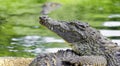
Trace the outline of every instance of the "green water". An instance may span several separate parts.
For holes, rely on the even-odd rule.
[[[46,42],[42,39],[45,37],[50,37],[61,40],[61,38],[59,37],[54,33],[50,31],[46,28],[40,25],[38,17],[39,19],[41,9],[41,5],[46,2],[57,2],[62,4],[62,7],[50,13],[49,16],[55,19],[64,20],[80,20],[84,22],[89,22],[90,25],[99,29],[110,29],[110,28],[102,26],[102,24],[104,21],[113,20],[118,20],[119,22],[119,18],[117,19],[109,19],[108,16],[112,14],[120,14],[120,10],[119,5],[120,7],[120,1],[118,0],[107,0],[103,1],[95,0],[84,0],[86,1],[80,0],[75,0],[77,1],[71,0],[0,0],[0,56],[15,56],[32,57],[36,54],[35,49],[38,48],[42,49],[40,50],[36,50],[36,51],[43,52],[44,52],[45,49],[50,48],[57,48],[70,47],[64,42]],[[35,38],[25,39],[26,36],[34,36],[41,37],[35,40]],[[112,29],[119,29],[119,27],[112,27]],[[33,41],[33,43],[29,43],[32,41]],[[118,40],[120,37],[117,37]],[[28,43],[24,42],[27,41]],[[114,38],[116,37],[111,37]]]

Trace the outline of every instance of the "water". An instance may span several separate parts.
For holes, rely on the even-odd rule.
[[[101,34],[103,34],[103,35],[108,37],[115,36],[120,36],[120,30],[108,30],[102,29],[104,30],[100,30]]]
[[[113,27],[120,26],[120,21],[106,21],[108,22],[104,22],[103,25],[109,27]]]
[[[104,22],[103,25],[103,26],[110,27],[118,27],[119,29],[120,25],[120,14],[111,14],[109,17],[108,15],[109,21]],[[120,30],[114,30],[108,29],[110,30],[103,29],[99,31],[105,36],[110,37],[119,37],[118,39],[112,39],[112,41],[116,43],[120,46],[120,34]]]
[[[23,45],[24,46],[28,47],[41,44],[44,43],[51,43],[55,42],[60,43],[64,43],[65,41],[61,39],[57,39],[53,37],[48,37],[34,36],[23,36],[25,37],[16,38],[12,38],[12,40],[11,44],[14,44],[18,43]]]
[[[17,49],[13,49],[14,47],[16,44],[18,48],[19,47],[21,46],[25,49],[22,49],[22,51],[32,53],[35,55],[39,53],[45,53],[52,52],[56,52],[61,49],[64,50],[68,49],[67,45],[66,45],[64,40],[63,39],[59,39],[52,37],[48,37],[34,36],[23,36],[25,37],[14,38],[10,39],[12,40],[11,44],[14,45],[14,46],[8,46],[10,52],[17,52],[21,50]]]
[[[109,16],[108,17],[110,21],[107,21],[103,23],[103,26],[110,27],[118,27],[119,29],[120,25],[120,14],[112,14]],[[116,43],[120,46],[120,34],[120,30],[114,30],[108,29],[110,30],[103,29],[99,31],[105,36],[110,37],[119,37],[118,39],[112,39],[112,41]]]
[[[108,16],[109,19],[114,18],[120,18],[120,14],[110,14],[112,15]]]

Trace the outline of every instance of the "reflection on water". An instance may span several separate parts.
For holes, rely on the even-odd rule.
[[[120,36],[120,30],[100,30],[100,31],[103,35],[108,37],[113,36]]]
[[[12,40],[11,44],[15,44],[18,43],[23,45],[24,46],[28,47],[40,44],[45,43],[58,42],[56,43],[60,42],[58,43],[64,43],[65,41],[61,39],[56,39],[53,37],[47,37],[33,36],[24,36],[26,37],[16,38],[12,38]]]
[[[28,52],[34,53],[35,54],[43,52],[45,53],[46,52],[55,52],[59,50],[60,49],[67,49],[65,48],[61,48],[59,47],[64,47],[64,45],[65,41],[61,39],[57,39],[53,37],[48,37],[34,36],[27,36],[23,37],[17,38],[12,38],[12,40],[11,45],[14,45],[12,46],[8,46],[9,50],[9,51],[14,52],[16,52],[20,49],[12,49],[15,48],[16,45],[19,45],[16,47],[22,46],[24,48],[23,51]],[[54,48],[57,47],[59,48]]]
[[[111,19],[112,18],[120,18],[120,14],[112,14],[109,16],[107,17]]]
[[[106,26],[111,27],[120,26],[120,21],[106,21],[108,22],[104,22],[103,25]]]
[[[62,43],[66,42],[65,41],[61,39],[56,39],[52,37],[47,37],[33,36],[24,36],[26,37],[16,38],[12,38],[12,40],[11,44],[17,44],[18,43],[26,47],[34,46],[39,44],[46,43],[56,42],[59,43],[57,42]]]

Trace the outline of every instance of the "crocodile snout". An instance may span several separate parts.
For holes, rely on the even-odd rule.
[[[44,20],[49,17],[46,15],[43,16],[40,16],[39,18],[40,20]]]
[[[40,16],[39,19],[40,19],[39,23],[43,25],[46,21],[48,17],[46,16]]]

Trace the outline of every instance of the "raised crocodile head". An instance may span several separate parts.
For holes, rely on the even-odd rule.
[[[110,41],[101,35],[100,32],[95,29],[91,27],[86,23],[78,21],[73,22],[69,22],[61,21],[54,20],[46,16],[41,16],[40,19],[40,24],[44,25],[45,26],[49,29],[57,34],[70,44],[76,52],[80,53],[81,51],[85,53],[81,53],[81,54],[85,54],[86,53],[87,55],[92,54],[100,54],[98,53],[102,54],[101,52],[101,48],[103,52],[106,48],[104,47],[109,47],[107,46],[114,47],[118,45],[114,44]]]
[[[92,31],[88,30],[88,28],[91,29],[87,23],[77,21],[73,22],[69,22],[61,21],[54,20],[46,16],[41,16],[40,19],[40,24],[44,25],[45,26],[49,29],[57,34],[65,40],[70,43],[78,42],[82,40],[87,40],[89,38],[94,39],[96,39],[91,36],[90,35],[90,34],[93,35],[96,33],[94,32],[90,32]],[[89,37],[88,34],[87,33],[89,33]]]

